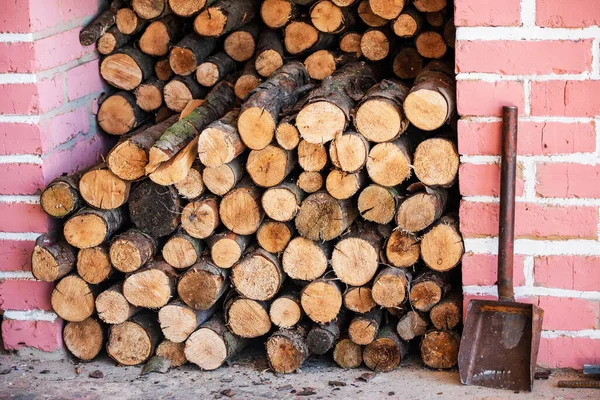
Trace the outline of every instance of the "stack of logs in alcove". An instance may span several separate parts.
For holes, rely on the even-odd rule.
[[[50,216],[61,219],[61,228],[39,238],[32,256],[33,275],[41,281],[57,281],[52,296],[52,308],[65,322],[64,341],[71,354],[85,361],[95,358],[105,345],[107,354],[122,365],[138,365],[156,354],[175,367],[189,361],[206,370],[217,369],[251,342],[265,346],[270,368],[279,373],[295,372],[310,355],[332,352],[335,362],[345,369],[364,365],[379,372],[395,370],[412,346],[430,368],[452,368],[457,362],[462,303],[458,284],[451,293],[449,281],[465,252],[455,216],[458,157],[453,126],[455,105],[452,5],[443,0],[331,0],[216,0],[116,1],[80,32],[82,44],[96,44],[103,57],[99,73],[116,91],[101,100],[97,122],[106,133],[120,137],[101,165],[52,181],[41,195],[41,206]]]

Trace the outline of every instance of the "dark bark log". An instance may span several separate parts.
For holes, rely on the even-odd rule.
[[[232,0],[219,0],[203,11],[194,19],[194,29],[200,35],[210,37],[218,37],[239,28],[248,23],[253,19],[257,10],[257,4],[256,0],[249,0],[241,2]]]
[[[166,187],[158,185],[151,181],[145,181],[135,188],[132,191],[128,205],[129,207],[130,218],[137,228],[154,237],[159,237],[168,235],[175,231],[180,222],[181,202],[175,189],[171,187]]]
[[[100,74],[108,83],[117,88],[125,90],[133,90],[143,82],[152,76],[154,68],[154,64],[151,57],[145,54],[139,50],[130,46],[126,46],[119,49],[112,54],[105,57],[102,61],[100,67]]]
[[[83,172],[73,174],[60,176],[49,183],[42,193],[40,199],[40,204],[44,212],[50,216],[56,218],[63,218],[69,216],[84,204],[79,194],[79,181]]]
[[[126,44],[126,43],[132,39],[131,35],[126,35],[119,31],[116,26],[113,26],[105,32],[98,40],[97,45],[97,49],[99,53],[103,55],[107,55]]]
[[[169,63],[173,72],[179,75],[189,75],[217,49],[218,39],[212,38],[202,37],[194,33],[190,33],[180,40],[176,45],[171,48],[169,58]]]
[[[77,248],[88,248],[97,246],[108,240],[117,229],[119,229],[123,221],[123,214],[121,209],[102,210],[98,210],[90,208],[82,208],[68,219],[65,224],[63,230],[64,236],[68,243]]]
[[[196,71],[196,78],[199,83],[204,86],[209,87],[213,86],[235,70],[236,66],[235,61],[224,52],[219,52],[209,57],[202,63],[198,67]]]
[[[310,352],[317,355],[322,355],[333,349],[336,343],[341,336],[341,332],[345,330],[348,323],[350,315],[346,310],[342,309],[335,320],[325,324],[315,324],[309,332],[306,339],[306,342]]]
[[[163,91],[165,104],[171,111],[180,112],[184,110],[186,106],[191,100],[205,98],[207,91],[207,89],[199,84],[193,76],[190,75],[186,76],[177,76],[166,84]]]
[[[60,279],[69,273],[74,269],[76,260],[75,249],[59,237],[58,233],[44,234],[38,237],[31,257],[32,274],[37,279],[46,282],[51,282]]]
[[[264,30],[260,35],[256,49],[255,69],[262,77],[268,77],[279,68],[283,66],[284,62],[284,52],[282,40],[280,33],[275,30]]]
[[[335,36],[331,34],[321,32],[314,27],[311,23],[299,20],[291,22],[285,27],[284,38],[284,44],[287,52],[293,55],[298,55],[304,53],[308,54],[319,50],[333,47],[336,40]]]

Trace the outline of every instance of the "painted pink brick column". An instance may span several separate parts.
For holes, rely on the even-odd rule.
[[[485,0],[455,0],[457,33],[456,56],[459,148],[461,159],[459,182],[463,198],[460,211],[461,227],[467,252],[462,265],[464,298],[496,298],[496,240],[498,229],[499,157],[501,138],[501,107],[507,104],[518,105],[519,111],[516,254],[514,269],[517,299],[535,303],[546,310],[538,363],[543,366],[581,368],[584,363],[600,363],[600,243],[599,239],[600,181],[600,150],[598,146],[600,130],[600,55],[600,6],[596,0],[520,0],[500,2]]]

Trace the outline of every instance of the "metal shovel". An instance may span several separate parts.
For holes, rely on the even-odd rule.
[[[515,302],[514,298],[513,277],[515,203],[517,124],[518,107],[503,107],[503,132],[502,149],[498,263],[498,289],[499,301],[473,300],[469,303],[459,354],[459,368],[462,384],[523,391],[532,391],[544,311],[535,305]]]

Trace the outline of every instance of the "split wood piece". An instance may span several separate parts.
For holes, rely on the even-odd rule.
[[[164,57],[156,61],[154,68],[154,72],[157,78],[162,81],[168,81],[172,78],[174,73],[170,66],[169,57]]]
[[[102,321],[108,324],[120,324],[126,321],[142,309],[129,303],[123,294],[122,290],[123,286],[123,282],[119,282],[99,294],[96,299],[95,304],[98,316]]]
[[[203,370],[214,370],[223,365],[226,361],[230,360],[241,350],[245,347],[247,341],[231,333],[226,326],[222,315],[217,315],[212,318],[201,325],[198,330],[191,334],[185,344],[185,356],[191,362],[197,365]]]
[[[349,287],[346,291],[343,296],[344,307],[345,307],[351,311],[364,314],[369,312],[375,308],[376,304],[372,296],[372,291],[370,287],[363,286],[361,287]]]
[[[234,60],[238,62],[246,62],[254,56],[260,31],[259,25],[255,23],[249,23],[234,31],[229,34],[223,43],[223,48],[226,54]]]
[[[201,132],[198,144],[198,151],[200,162],[207,167],[217,167],[230,162],[244,152],[246,148],[237,130],[237,118],[239,114],[239,110],[234,110],[229,112],[217,121],[213,122],[205,129]]]
[[[364,0],[359,3],[357,10],[359,18],[363,21],[363,23],[370,27],[381,27],[385,25],[389,22],[387,19],[382,18],[374,13],[369,4],[369,0]]]
[[[413,3],[418,10],[422,12],[437,12],[443,10],[447,4],[447,0],[415,0]]]
[[[136,271],[151,260],[157,249],[156,241],[149,235],[137,229],[132,228],[116,237],[112,242],[110,248],[110,259],[115,268],[121,272],[128,273]]]
[[[85,46],[89,46],[93,44],[110,28],[115,24],[116,14],[117,9],[124,6],[124,2],[119,0],[111,2],[109,8],[98,15],[87,25],[79,32],[79,40],[81,45]]]
[[[306,340],[307,345],[311,354],[322,355],[333,349],[340,336],[342,331],[346,329],[349,321],[349,313],[342,308],[336,319],[325,324],[314,324],[313,326],[307,335]]]
[[[420,314],[415,311],[409,311],[403,316],[399,320],[396,328],[397,332],[402,340],[408,341],[412,340],[417,337],[424,335],[427,330],[428,324],[427,320]]]
[[[430,62],[427,66],[420,71],[409,94],[406,98],[404,105],[404,110],[407,117],[414,126],[425,131],[432,131],[438,129],[448,121],[453,116],[456,105],[455,83],[452,67],[448,64],[435,60]]]
[[[260,150],[252,150],[249,154],[246,163],[246,171],[254,183],[258,186],[267,188],[281,184],[293,169],[296,164],[296,160],[295,153],[286,150],[274,145],[269,145]]]
[[[393,220],[396,213],[397,199],[399,196],[398,192],[393,188],[390,188],[374,184],[371,184],[360,193],[357,203],[359,212],[363,219],[380,224],[388,224]]]
[[[257,187],[247,180],[238,183],[237,187],[227,193],[222,200],[219,209],[220,218],[223,224],[231,231],[239,235],[249,235],[255,233],[258,229],[264,217],[264,212],[260,205],[261,192]]]
[[[310,240],[303,237],[296,237],[290,241],[285,250],[282,257],[282,266],[285,273],[292,279],[309,282],[319,278],[324,274],[328,266],[328,261],[331,255],[332,249],[330,244]]]
[[[460,162],[458,152],[456,146],[452,140],[443,138],[432,138],[424,141],[416,148],[414,155],[414,163],[413,168],[417,177],[423,184],[433,187],[438,186],[445,187],[449,187],[453,185],[457,178],[458,170]]]
[[[113,26],[105,32],[97,41],[97,49],[100,54],[105,55],[111,54],[112,52],[126,44],[131,38],[131,35],[126,35],[119,31],[116,26]]]
[[[272,301],[269,311],[269,317],[274,325],[280,328],[290,329],[300,322],[303,315],[299,295],[297,292],[290,290],[280,295]]]
[[[130,92],[121,91],[110,96],[101,103],[97,116],[97,120],[100,127],[108,134],[120,136],[129,132],[133,129],[140,126],[148,118],[148,114],[139,107],[136,102],[135,96]]]
[[[205,61],[200,64],[196,70],[196,80],[202,85],[206,87],[212,87],[236,69],[236,63],[231,57],[224,52],[219,52],[206,58]]]
[[[178,75],[189,75],[206,59],[213,53],[217,46],[218,40],[214,38],[208,38],[202,37],[192,32],[179,41],[176,45],[171,48],[169,56],[169,64],[174,73]]]
[[[285,278],[280,262],[275,256],[262,249],[259,248],[248,253],[237,263],[232,268],[232,273],[231,280],[234,287],[241,295],[254,300],[264,301],[269,300],[278,293]]]
[[[155,352],[156,356],[160,356],[166,358],[170,363],[170,367],[175,368],[179,367],[183,365],[188,361],[184,353],[185,343],[176,343],[165,339],[158,345]]]
[[[441,59],[446,54],[447,50],[447,45],[444,38],[440,33],[433,31],[429,31],[425,32],[421,32],[416,38],[415,42],[417,50],[424,58],[437,59]]]
[[[130,8],[122,8],[117,11],[116,16],[116,26],[119,31],[123,34],[128,35],[133,35],[143,30],[149,21],[139,16],[138,16],[134,10]]]
[[[183,110],[179,114],[179,120],[180,120],[186,117],[191,114],[191,112],[201,105],[205,103],[205,99],[192,99],[194,100],[190,100]]]
[[[293,223],[289,222],[281,222],[269,220],[264,220],[256,233],[256,238],[258,245],[267,251],[274,254],[278,254],[283,252],[294,235],[295,232]]]
[[[232,267],[237,262],[238,262],[250,241],[250,237],[246,236],[238,235],[230,231],[225,231],[211,235],[206,241],[210,251],[210,255],[213,262],[218,267],[227,269]]]
[[[395,187],[411,177],[411,167],[413,159],[412,154],[412,147],[409,138],[404,135],[392,142],[380,143],[371,148],[366,165],[367,172],[372,181],[380,185],[387,187]]]
[[[326,241],[334,239],[341,235],[354,221],[357,217],[358,213],[355,207],[350,200],[337,200],[328,193],[323,191],[310,194],[303,202],[295,219],[296,228],[299,234],[308,239],[318,241]]]
[[[120,228],[123,221],[123,214],[121,209],[103,210],[98,210],[86,207],[81,209],[66,221],[63,228],[64,237],[69,244],[80,249],[98,246],[110,238],[115,231]]]
[[[362,363],[362,359],[363,347],[358,345],[348,338],[341,338],[336,344],[333,353],[333,358],[337,365],[345,369],[350,369],[359,367]]]
[[[392,80],[384,80],[379,83],[368,90],[355,113],[354,122],[356,128],[364,137],[370,141],[378,143],[386,142],[394,140],[404,133],[407,129],[409,125],[409,121],[405,117],[402,106],[410,89],[403,84]]]
[[[298,187],[308,194],[315,193],[320,190],[321,190],[324,184],[324,179],[320,172],[309,172],[303,171],[298,177],[296,184]]]
[[[395,267],[402,268],[412,267],[419,260],[420,252],[420,243],[418,238],[414,235],[397,229],[390,235],[385,246],[385,256],[388,263]]]
[[[322,80],[331,75],[340,67],[352,61],[356,61],[356,57],[346,53],[339,53],[328,50],[319,50],[309,55],[305,60],[304,64],[310,77],[316,80]]]
[[[431,321],[435,328],[440,330],[447,329],[447,330],[455,328],[462,320],[462,307],[463,303],[462,296],[458,293],[456,293],[442,300],[431,309],[430,316]]]
[[[164,82],[154,77],[138,86],[134,92],[136,99],[136,104],[143,110],[149,112],[158,110],[163,104],[163,98]]]
[[[350,119],[355,102],[361,99],[366,91],[376,82],[374,70],[371,66],[363,62],[347,64],[322,81],[321,86],[311,92],[307,100],[307,104],[301,109],[296,119],[296,124],[303,139],[311,143],[327,143],[342,133]]]
[[[173,185],[180,182],[186,178],[192,166],[198,155],[198,136],[196,136],[185,148],[181,150],[173,157],[169,160],[162,163],[149,174],[149,178],[154,182],[160,185],[165,186]]]
[[[423,336],[420,346],[421,357],[425,365],[431,368],[438,369],[449,369],[455,366],[458,362],[458,355],[460,343],[460,338],[459,334],[453,331],[430,331]]]
[[[339,48],[342,52],[347,53],[354,56],[354,57],[359,58],[362,56],[362,51],[360,47],[360,42],[362,37],[362,33],[356,32],[346,32],[340,36],[339,43]]]
[[[130,217],[135,226],[142,231],[154,237],[159,237],[168,235],[174,232],[180,223],[181,201],[176,190],[172,187],[164,187],[149,180],[143,182],[132,190],[128,204]]]
[[[313,172],[321,171],[327,164],[328,159],[327,154],[327,150],[324,144],[319,143],[315,144],[307,142],[306,140],[301,140],[297,148],[298,158],[298,163],[304,171]]]
[[[79,322],[70,322],[66,323],[63,332],[63,338],[65,345],[71,354],[77,358],[84,361],[89,361],[93,359],[99,354],[102,349],[104,341],[104,330],[100,323],[94,318],[90,317],[83,321]]]
[[[162,336],[154,313],[148,312],[137,314],[127,321],[120,324],[110,326],[106,350],[109,356],[121,365],[129,366],[138,365],[146,361],[153,355],[158,344]]]
[[[194,99],[199,99],[205,97],[206,93],[206,89],[197,82],[194,77],[187,75],[189,76],[177,76],[170,81],[165,85],[163,90],[165,103],[168,108],[176,112],[181,112],[189,102]]]
[[[256,48],[255,69],[262,77],[268,77],[279,68],[283,66],[284,62],[284,51],[281,36],[278,31],[272,30],[265,30],[261,32]],[[277,0],[278,2],[291,5],[290,2]],[[263,2],[263,8],[266,3],[270,1]]]
[[[308,327],[303,325],[298,325],[291,329],[281,329],[271,335],[266,343],[266,352],[268,361],[271,368],[277,373],[287,374],[298,370],[310,355],[310,351],[306,342],[306,337],[308,333]]]
[[[237,29],[250,22],[254,17],[257,10],[257,4],[256,0],[249,0],[241,2],[232,0],[219,0],[203,10],[196,17],[194,21],[194,30],[200,35],[208,37],[218,37]]]
[[[408,300],[408,286],[411,276],[405,270],[393,267],[387,267],[379,273],[373,281],[372,290],[372,296],[375,302],[382,307],[391,308],[398,308]]]
[[[408,2],[407,0],[369,0],[369,5],[374,14],[384,19],[388,20],[392,20],[398,17]]]
[[[457,221],[452,217],[446,216],[441,218],[435,226],[423,236],[421,243],[421,256],[425,264],[430,268],[436,271],[443,272],[449,271],[458,265],[464,253],[464,244],[459,230]]]
[[[322,32],[326,33],[339,34],[353,27],[356,23],[356,15],[354,9],[343,7],[339,7],[331,1],[325,0],[323,1],[319,1],[312,6],[310,10],[310,19],[315,28]]]
[[[64,277],[57,283],[52,292],[51,299],[52,308],[57,315],[66,321],[75,322],[80,322],[85,320],[91,316],[95,311],[94,296],[93,288],[75,273],[73,273]]]
[[[98,284],[109,279],[113,272],[112,266],[110,262],[108,246],[106,245],[101,245],[96,247],[78,250],[77,259],[77,271],[80,277],[90,284]]]
[[[189,200],[193,200],[199,198],[203,194],[205,190],[205,186],[202,177],[202,167],[198,164],[194,163],[189,171],[187,175],[183,180],[179,182],[174,185],[177,191],[182,198]]]
[[[257,72],[255,68],[255,60],[249,60],[245,65],[241,75],[238,78],[235,83],[235,93],[236,97],[242,100],[246,100],[249,94],[255,89],[262,83],[262,79]]]
[[[336,199],[341,200],[349,199],[359,192],[362,187],[366,184],[367,178],[366,173],[363,171],[351,174],[335,169],[333,169],[328,175],[326,179],[326,189],[329,194]]]
[[[273,139],[281,110],[295,106],[301,93],[301,89],[307,85],[309,78],[305,68],[300,62],[289,62],[275,72],[264,82],[258,86],[244,103],[240,111],[238,123],[238,129],[241,137],[248,148],[255,150],[264,149]]]
[[[147,266],[136,271],[125,278],[123,285],[123,293],[128,302],[135,306],[153,309],[157,309],[166,305],[175,293],[175,285],[177,278],[177,271],[167,263],[162,261],[155,261]]]
[[[300,9],[290,0],[264,0],[261,5],[260,12],[262,20],[266,26],[272,29],[283,28],[289,22],[294,19],[299,15]]]
[[[131,183],[120,178],[108,169],[106,164],[101,164],[82,174],[79,184],[79,192],[84,201],[91,206],[98,209],[115,209],[121,206],[127,202],[130,193]]]
[[[196,310],[207,310],[214,306],[223,295],[228,287],[228,281],[229,271],[224,269],[219,268],[211,263],[207,258],[203,258],[191,267],[181,276],[177,285],[177,291],[181,300],[190,307]]]
[[[402,12],[392,23],[392,28],[395,34],[399,37],[405,39],[415,37],[421,30],[424,24],[423,15],[414,8],[415,7],[410,6],[405,8]]]
[[[203,180],[206,187],[211,193],[222,197],[235,188],[242,178],[244,173],[244,161],[241,157],[233,160],[227,164],[223,164],[217,167],[206,167],[203,171]]]
[[[438,219],[442,216],[446,208],[448,194],[445,189],[437,188],[429,188],[422,185],[421,189],[411,194],[407,197],[400,199],[396,216],[395,221],[398,227],[404,231],[414,233],[424,230],[430,226]]]
[[[336,38],[333,34],[324,33],[315,28],[309,21],[297,20],[289,23],[284,30],[284,46],[288,53],[295,56],[304,53],[312,53],[318,50],[325,49],[333,47]]]
[[[430,25],[435,28],[440,28],[445,25],[446,21],[445,9],[440,11],[434,12],[429,12],[425,13],[425,15],[426,19],[429,24]]]
[[[402,359],[406,357],[408,353],[408,344],[402,341],[397,335],[393,326],[388,325],[381,328],[377,337],[374,341],[364,348],[363,355],[363,359],[367,367],[377,372],[390,372],[400,365]]]
[[[155,19],[167,14],[171,12],[168,6],[167,0],[131,0],[131,6],[136,14],[145,19]]]
[[[379,29],[375,28],[371,28],[362,35],[361,40],[361,51],[364,57],[373,62],[382,60],[389,56],[391,50],[394,46],[393,36],[388,30],[383,28]]]
[[[195,238],[183,232],[177,232],[170,237],[165,244],[162,250],[162,255],[165,261],[176,269],[185,269],[195,264],[199,259],[204,249],[203,243]]]
[[[396,76],[401,79],[413,79],[417,77],[424,65],[424,60],[423,58],[414,47],[401,47],[395,56],[393,62],[393,71]]]
[[[379,255],[382,244],[382,239],[375,225],[370,223],[361,222],[352,227],[347,235],[337,242],[334,248],[331,260],[331,265],[337,276],[342,282],[352,286],[362,286],[367,284],[375,275],[379,265]]]
[[[355,132],[347,132],[333,139],[329,147],[329,156],[333,165],[342,171],[349,173],[355,173],[361,170],[366,164],[370,148],[369,142],[365,138],[364,136]]]
[[[441,274],[434,272],[426,272],[413,279],[411,284],[410,295],[410,300],[412,308],[423,312],[428,312],[444,298],[450,287],[445,278]]]
[[[169,0],[169,6],[173,13],[179,16],[184,17],[189,17],[193,16],[197,14],[205,7],[215,2],[217,0]]]
[[[300,297],[302,308],[306,314],[312,321],[323,324],[333,321],[340,312],[342,304],[342,293],[340,285],[337,281],[322,279],[318,279],[311,282],[302,289]]]
[[[151,57],[147,55],[135,48],[128,46],[119,49],[114,53],[104,58],[101,63],[100,68],[100,74],[108,83],[117,88],[125,90],[132,90],[152,76],[154,64]]]
[[[159,310],[158,315],[158,319],[163,334],[166,339],[176,343],[182,343],[203,323],[210,319],[216,310],[216,304],[207,310],[194,310],[179,300],[175,300],[170,303]]]
[[[76,261],[76,256],[75,249],[57,235],[59,234],[43,234],[36,239],[35,246],[31,256],[31,271],[34,277],[38,280],[46,282],[52,282],[62,278],[68,274],[74,269]]]
[[[295,217],[305,196],[304,192],[291,182],[285,182],[281,184],[270,188],[265,191],[261,199],[261,204],[263,209],[268,217],[276,221],[283,222],[289,222]]]
[[[81,207],[83,203],[80,197],[78,189],[81,173],[77,173],[72,175],[65,175],[56,178],[48,184],[42,193],[40,199],[40,204],[44,212],[50,216],[56,218],[63,218],[68,216]]]
[[[182,226],[186,233],[195,238],[200,239],[204,239],[212,235],[220,223],[219,214],[219,199],[214,196],[207,196],[189,203],[183,209],[181,218]]]
[[[453,49],[455,48],[456,34],[456,28],[454,24],[454,19],[450,19],[444,26],[443,35],[447,45],[451,48]]]
[[[249,339],[256,338],[267,334],[271,328],[271,322],[268,311],[270,306],[265,302],[253,300],[234,295],[226,301],[224,306],[227,328],[234,334],[240,337]]]
[[[376,308],[367,313],[355,315],[350,323],[348,330],[349,338],[355,343],[359,345],[367,345],[373,342],[377,337],[382,322],[383,314],[382,309]]]

